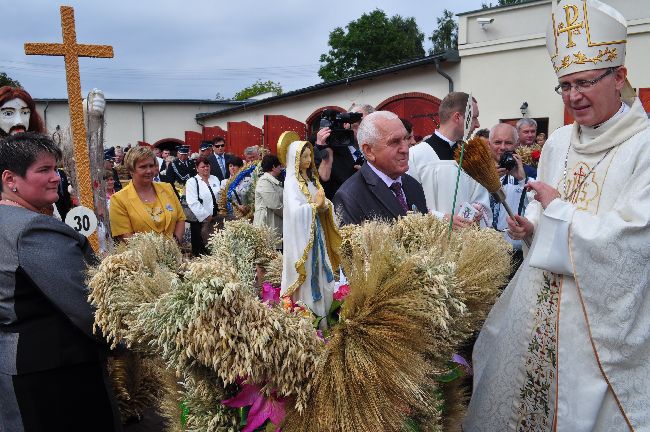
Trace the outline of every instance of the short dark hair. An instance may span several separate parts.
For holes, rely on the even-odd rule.
[[[62,154],[59,148],[49,136],[33,132],[26,132],[7,136],[0,139],[0,174],[6,170],[11,171],[20,177],[24,177],[28,169],[36,160],[40,154],[45,153],[53,155],[58,162],[61,158]],[[0,192],[2,191],[1,176],[0,178]]]
[[[475,136],[489,139],[490,131],[486,127],[475,132]]]
[[[407,132],[407,133],[411,134],[413,130],[413,126],[411,122],[409,120],[402,118],[400,118],[401,121]]]
[[[221,136],[217,136],[212,139],[212,143],[215,144],[219,142],[224,142],[225,145],[225,138]]]
[[[263,172],[269,172],[274,168],[280,165],[281,165],[279,158],[275,155],[271,154],[267,154],[262,158],[261,163],[261,167]]]
[[[195,161],[195,165],[198,169],[199,164],[202,163],[209,165],[210,165],[210,163],[208,157],[204,156],[199,156]]]
[[[459,112],[465,116],[465,112],[469,96],[467,93],[461,92],[451,92],[443,99],[440,105],[438,114],[440,123],[443,124],[449,120],[455,112]],[[472,98],[474,102],[476,102],[476,98]]]
[[[244,164],[243,159],[238,156],[234,155],[232,156],[231,156],[227,162],[227,165],[230,165],[242,168]]]

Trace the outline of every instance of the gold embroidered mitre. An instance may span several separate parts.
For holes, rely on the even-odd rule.
[[[572,73],[620,66],[624,64],[627,38],[627,24],[625,19],[617,10],[597,0],[560,0],[553,9],[552,16],[547,31],[546,42],[553,66],[558,78]]]

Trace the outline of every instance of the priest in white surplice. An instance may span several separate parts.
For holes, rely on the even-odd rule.
[[[451,92],[442,101],[439,108],[440,126],[429,139],[411,147],[409,154],[409,169],[408,173],[422,184],[425,195],[428,210],[441,219],[448,219],[453,214],[453,225],[454,229],[465,227],[480,220],[482,226],[491,226],[491,216],[489,196],[488,191],[465,173],[461,173],[455,209],[452,209],[458,169],[458,165],[453,157],[456,142],[463,138],[464,128],[465,112],[469,95],[462,92]],[[472,204],[485,210],[477,213],[474,221],[465,219],[458,215],[459,210],[464,203]],[[473,98],[472,105],[473,118],[470,132],[480,126],[478,119],[479,112],[476,100]]]
[[[474,389],[464,426],[464,431],[650,431],[650,292],[650,155],[650,124],[640,101],[631,91],[624,62],[627,32],[625,19],[614,9],[596,0],[562,0],[555,6],[547,35],[547,46],[559,80],[556,90],[576,122],[555,131],[544,146],[536,182],[529,183],[537,199],[528,206],[525,217],[517,217],[520,227],[509,221],[509,229],[513,239],[533,235],[533,244],[518,272],[489,315],[474,348]]]

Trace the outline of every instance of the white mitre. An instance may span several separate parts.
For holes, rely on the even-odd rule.
[[[612,7],[597,0],[561,0],[554,5],[546,36],[547,47],[555,72],[559,78],[572,73],[620,66],[624,65],[627,39],[627,23],[622,14]],[[625,97],[635,96],[631,87],[628,82],[623,91]]]

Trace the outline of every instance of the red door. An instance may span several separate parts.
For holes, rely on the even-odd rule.
[[[638,91],[640,99],[646,112],[650,114],[650,88],[640,88]]]
[[[262,145],[262,130],[245,121],[239,122],[227,122],[228,134],[228,140],[226,148],[227,152],[243,157],[244,149],[250,146],[257,145]]]
[[[190,154],[195,152],[199,153],[199,147],[202,140],[202,134],[198,132],[190,131],[185,131],[185,145],[190,146]]]
[[[306,128],[304,123],[294,119],[281,115],[264,115],[264,146],[273,154],[277,154],[277,143],[281,134],[286,131],[293,131],[299,134],[301,140],[305,140],[306,134]]]
[[[219,136],[224,138],[227,143],[227,131],[217,126],[213,127],[209,127],[205,126],[207,127],[203,127],[203,140],[210,141],[212,141],[215,137]]]
[[[393,112],[401,118],[408,120],[413,124],[413,134],[418,142],[425,136],[432,134],[438,125],[438,112],[441,101],[430,94],[414,92],[397,95],[387,99],[377,106],[377,110],[384,110]]]

